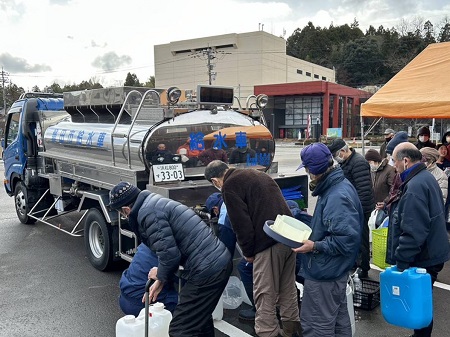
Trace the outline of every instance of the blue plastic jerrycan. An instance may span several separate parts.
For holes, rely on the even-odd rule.
[[[428,326],[431,322],[433,315],[432,292],[431,278],[424,268],[420,268],[412,267],[400,273],[395,265],[380,273],[380,294],[382,315],[387,322],[394,325],[410,329],[420,329]]]

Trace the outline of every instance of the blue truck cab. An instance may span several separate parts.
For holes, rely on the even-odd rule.
[[[3,149],[3,156],[5,172],[4,185],[7,194],[15,197],[16,208],[20,221],[26,223],[33,223],[35,220],[27,216],[30,206],[34,205],[42,192],[49,187],[46,179],[40,178],[39,174],[42,168],[43,162],[39,155],[39,150],[41,150],[43,145],[39,134],[42,129],[42,122],[44,118],[43,111],[64,111],[62,95],[57,94],[35,93],[27,93],[22,95],[20,99],[15,102],[7,113],[6,120],[4,138],[2,143]]]

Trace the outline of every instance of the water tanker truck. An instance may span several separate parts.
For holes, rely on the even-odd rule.
[[[5,171],[4,186],[8,195],[13,196],[18,219],[26,225],[40,221],[72,236],[83,236],[87,255],[92,265],[99,270],[106,270],[121,258],[130,262],[139,242],[119,213],[108,208],[110,189],[121,181],[127,181],[139,187],[178,201],[194,209],[205,202],[206,198],[216,190],[204,178],[204,168],[213,158],[224,158],[234,167],[268,171],[272,166],[276,144],[266,125],[262,110],[268,102],[267,95],[248,96],[244,109],[234,95],[233,88],[215,86],[199,85],[196,91],[183,90],[173,87],[166,90],[128,87],[105,88],[56,94],[38,93],[25,93],[15,102],[7,113],[4,135],[2,142]],[[307,197],[307,177],[294,175],[275,178],[280,186],[290,190],[299,187]],[[67,220],[58,223],[63,215]],[[240,108],[231,108],[236,102]]]

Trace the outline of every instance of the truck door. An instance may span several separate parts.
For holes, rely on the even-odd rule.
[[[14,111],[10,111],[7,117],[4,142],[5,146],[3,156],[5,171],[5,188],[8,194],[12,194],[14,192],[12,184],[14,176],[20,177],[23,173],[25,162],[24,148],[21,141],[23,138],[20,134],[20,110]]]

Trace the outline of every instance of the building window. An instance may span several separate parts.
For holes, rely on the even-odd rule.
[[[311,73],[310,72],[306,72],[306,76],[311,77]]]
[[[299,69],[297,69],[297,74],[301,74],[299,75],[303,74],[303,71]]]
[[[314,124],[317,118],[321,118],[322,112],[322,96],[290,96],[285,98],[280,97],[275,99],[275,108],[284,108],[285,112],[285,125],[301,127],[306,127],[307,123],[308,115],[311,115],[311,123]]]
[[[327,80],[325,76],[322,76],[322,80],[326,81]]]
[[[319,75],[318,74],[314,74],[314,78],[317,79],[319,79]]]

